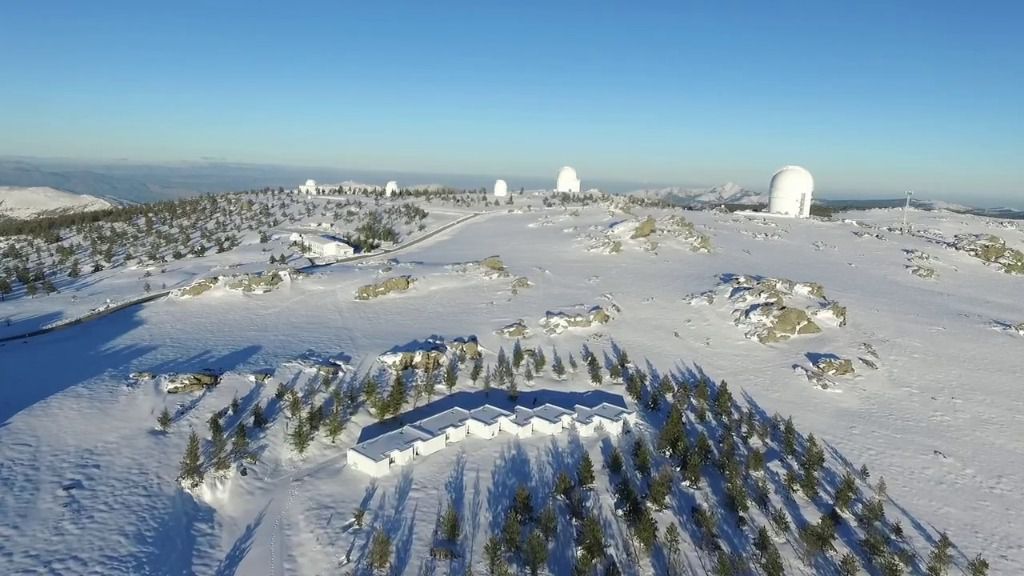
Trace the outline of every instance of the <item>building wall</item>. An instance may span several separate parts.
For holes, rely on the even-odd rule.
[[[542,419],[534,417],[533,422],[533,430],[538,433],[545,434],[555,434],[559,433],[564,429],[560,420],[558,423],[552,423]]]
[[[416,442],[416,454],[420,456],[429,455],[444,449],[446,443],[444,434],[430,439]]]
[[[467,424],[446,430],[446,441],[449,443],[461,442],[468,434],[468,428]]]
[[[349,466],[364,473],[377,477],[385,475],[390,471],[390,462],[386,459],[380,462],[376,462],[353,450],[349,450],[347,454],[347,462]]]
[[[499,423],[487,424],[472,419],[467,422],[468,433],[474,436],[489,439],[495,437],[500,431]]]
[[[585,437],[592,436],[596,434],[596,422],[593,420],[587,423],[581,423],[577,422],[575,426],[577,432],[581,437]]]
[[[598,417],[595,416],[595,419],[599,424],[601,428],[611,435],[617,435],[621,434],[623,426],[622,424],[622,420],[610,420]]]
[[[394,465],[405,465],[409,463],[413,460],[415,454],[413,446],[403,450],[393,452],[391,457],[394,461]]]

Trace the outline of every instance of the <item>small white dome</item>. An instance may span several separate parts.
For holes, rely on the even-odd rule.
[[[386,183],[384,191],[386,196],[390,196],[394,193],[398,191],[398,186],[397,182],[392,180]]]
[[[557,174],[555,191],[559,192],[580,193],[581,182],[575,169],[569,166],[563,166]]]
[[[508,189],[506,181],[502,179],[498,179],[495,183],[493,188],[493,192],[494,196],[499,197],[508,197]]]
[[[774,173],[770,181],[769,196],[769,212],[797,217],[809,217],[810,206],[814,187],[813,177],[809,171],[800,166],[791,165],[782,167]]]
[[[310,188],[314,188],[318,185],[314,179],[308,179],[305,183],[305,187]]]

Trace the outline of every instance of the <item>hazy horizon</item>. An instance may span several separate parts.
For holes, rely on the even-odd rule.
[[[1024,120],[1019,103],[1024,77],[1007,71],[1024,69],[1024,39],[1015,26],[1024,16],[1024,4],[998,1],[981,10],[961,3],[820,5],[803,3],[690,6],[665,1],[633,6],[579,2],[466,5],[459,3],[338,4],[317,2],[275,7],[241,3],[144,5],[117,0],[99,4],[74,2],[16,3],[6,9],[1,27],[8,48],[0,54],[0,72],[6,83],[0,94],[0,155],[110,162],[117,157],[138,165],[213,161],[290,168],[336,166],[346,171],[469,175],[543,181],[563,164],[576,167],[585,181],[699,187],[731,182],[762,190],[774,169],[792,163],[811,169],[821,195],[894,198],[910,188],[922,197],[979,205],[1011,204],[1024,196]]]

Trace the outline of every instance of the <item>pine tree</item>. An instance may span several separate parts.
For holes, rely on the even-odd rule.
[[[671,469],[664,467],[654,477],[650,483],[648,495],[652,504],[659,510],[664,510],[666,507],[666,501],[671,491],[673,476]]]
[[[570,352],[568,360],[569,364],[570,371],[574,373],[578,371],[578,365],[576,360],[572,353]]]
[[[520,538],[521,536],[520,521],[515,514],[508,514],[505,519],[502,529],[502,544],[504,549],[513,554],[518,553],[521,547]]]
[[[369,564],[371,569],[379,574],[386,574],[391,563],[392,545],[390,537],[383,531],[377,530],[372,537],[369,555]]]
[[[557,515],[553,506],[547,505],[541,512],[538,518],[538,528],[546,541],[550,542],[556,534],[558,523]]]
[[[531,363],[527,363],[525,367],[523,376],[525,381],[529,383],[532,383],[534,379],[534,374],[531,367]]]
[[[457,383],[457,376],[455,371],[454,362],[449,362],[445,369],[444,382],[449,394],[452,393]]]
[[[172,423],[172,417],[165,405],[158,418],[158,425],[162,431],[167,432],[169,428]]]
[[[523,558],[529,571],[532,576],[537,576],[540,568],[547,561],[548,553],[547,543],[539,530],[535,530],[527,537],[523,552]]]
[[[596,479],[593,463],[588,452],[584,452],[580,462],[577,474],[578,482],[580,486],[585,488],[593,485]]]
[[[722,420],[732,416],[732,407],[733,399],[728,387],[727,382],[723,380],[718,389],[715,401],[714,410],[714,414],[718,420]]]
[[[300,416],[302,407],[301,404],[301,398],[294,388],[288,391],[288,409],[290,418],[294,420]]]
[[[462,528],[460,516],[454,501],[450,501],[441,518],[441,533],[444,539],[452,543],[456,543],[461,535]]]
[[[534,366],[534,370],[535,374],[540,375],[543,371],[546,365],[546,358],[542,349],[539,345],[534,352],[533,360]]]
[[[484,553],[489,576],[496,576],[503,575],[504,561],[502,557],[502,542],[497,536],[491,535],[485,544],[484,549]]]
[[[470,378],[475,386],[480,377],[482,372],[483,366],[482,358],[478,356],[474,360],[470,372]]]
[[[262,406],[258,403],[256,403],[252,411],[252,426],[257,429],[261,429],[265,427],[267,423],[266,417],[265,417]]]
[[[328,418],[326,432],[332,444],[334,444],[339,436],[343,432],[345,423],[342,414],[341,408],[337,408],[332,411]]]
[[[521,344],[519,339],[517,339],[514,345],[512,355],[512,367],[517,371],[518,371],[524,359],[524,353],[522,349]]]
[[[952,543],[946,532],[942,532],[939,538],[929,556],[926,569],[929,576],[945,576],[952,561],[950,551],[952,548]]]
[[[211,450],[210,457],[213,469],[218,472],[226,471],[230,466],[230,460],[227,451],[227,441],[218,415],[214,413],[209,422],[209,426],[211,434]]]
[[[788,457],[793,457],[796,453],[796,431],[791,417],[788,417],[785,423],[783,431],[783,453]]]
[[[989,568],[989,562],[980,555],[973,558],[967,562],[966,569],[970,576],[987,576]]]
[[[618,475],[623,471],[624,465],[623,458],[619,450],[616,446],[609,457],[608,468],[611,473]]]
[[[854,477],[847,471],[843,476],[840,483],[835,492],[834,500],[834,504],[836,508],[842,511],[848,511],[855,495],[856,489],[856,485]]]
[[[638,438],[634,443],[633,448],[633,454],[634,466],[639,473],[643,476],[650,476],[651,468],[651,456],[650,451],[646,444],[642,438]]]
[[[247,429],[245,423],[243,422],[237,425],[234,433],[231,452],[235,458],[241,459],[248,455],[248,446]]]
[[[856,576],[859,568],[859,564],[855,556],[851,553],[847,552],[841,557],[839,564],[839,572],[841,576]]]
[[[308,448],[312,439],[310,431],[304,416],[300,412],[297,418],[295,418],[292,429],[290,434],[293,448],[301,457]]]
[[[531,494],[528,488],[524,485],[520,484],[517,488],[515,493],[512,511],[514,516],[517,517],[520,521],[527,522],[533,519],[534,511]]]
[[[557,350],[553,351],[552,367],[552,371],[558,379],[563,379],[566,374],[566,368],[560,356],[558,355]]]
[[[180,467],[179,479],[190,488],[196,488],[203,482],[204,474],[202,467],[200,452],[200,442],[198,434],[193,430],[190,434],[185,454],[181,462]]]
[[[588,371],[592,385],[601,385],[603,380],[600,367],[597,360],[596,356],[592,354],[588,355],[587,363]]]

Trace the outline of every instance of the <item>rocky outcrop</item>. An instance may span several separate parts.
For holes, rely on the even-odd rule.
[[[283,283],[291,279],[292,271],[278,271],[273,271],[261,274],[245,274],[234,276],[227,280],[226,287],[230,289],[250,293],[262,294],[270,291],[276,288]]]
[[[410,275],[403,275],[382,280],[376,283],[365,285],[357,289],[355,297],[358,300],[368,300],[396,292],[402,292],[408,290],[416,280]]]
[[[852,360],[832,357],[826,357],[820,359],[815,362],[814,367],[822,373],[831,376],[845,376],[855,374],[854,366]]]
[[[520,276],[515,278],[511,283],[511,290],[513,294],[517,294],[519,290],[526,289],[532,286],[532,284],[529,279],[524,276]]]
[[[748,308],[741,318],[748,327],[746,334],[748,338],[755,339],[762,343],[772,343],[787,340],[798,335],[821,333],[821,329],[808,315],[804,309],[788,307],[773,303],[766,303],[761,305]]]
[[[608,311],[598,305],[583,313],[547,312],[545,316],[539,320],[539,324],[547,334],[559,334],[571,328],[588,328],[595,325],[606,324],[611,320],[611,316]]]
[[[202,279],[186,287],[177,290],[175,294],[180,297],[196,297],[208,291],[218,284],[220,278],[216,277],[212,277],[210,278]]]
[[[164,390],[168,393],[188,393],[215,386],[220,382],[220,376],[210,372],[198,372],[196,373],[172,374],[167,376],[164,382]]]
[[[905,268],[912,274],[918,277],[926,279],[933,279],[937,277],[937,274],[935,269],[931,267],[921,265],[909,265]]]
[[[646,238],[656,231],[656,220],[652,217],[648,216],[645,220],[640,223],[634,230],[629,238],[636,239]]]
[[[462,358],[474,359],[481,356],[480,347],[475,336],[456,338],[448,342],[436,337],[432,337],[422,342],[385,353],[378,356],[378,361],[393,371],[401,371],[409,369],[422,370],[434,370],[444,366],[454,358]]]
[[[501,328],[496,331],[496,334],[510,338],[521,338],[529,336],[529,330],[525,323],[521,320],[519,320]]]
[[[1004,240],[998,236],[983,234],[958,234],[952,242],[952,247],[957,250],[962,251],[1008,274],[1024,274],[1024,254],[1019,250],[1007,246]]]

